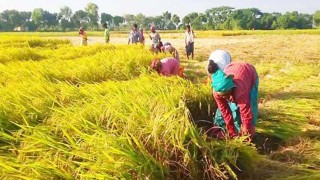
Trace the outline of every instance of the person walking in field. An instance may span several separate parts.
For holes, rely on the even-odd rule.
[[[159,60],[153,60],[151,66],[151,68],[159,73],[160,75],[165,76],[170,76],[177,75],[181,77],[183,77],[183,72],[179,71],[180,65],[180,61],[174,58],[170,57],[171,58],[166,58]]]
[[[156,32],[156,30],[155,26],[151,26],[150,28],[151,34],[150,33],[149,37],[152,41],[151,50],[153,52],[160,52],[161,50],[162,45],[161,38],[159,34],[159,33]]]
[[[79,34],[81,38],[81,45],[83,46],[87,46],[87,39],[88,41],[87,36],[86,32],[85,32],[83,27],[80,27],[79,30]]]
[[[215,122],[215,124],[219,126],[224,124],[228,134],[231,138],[235,137],[239,135],[249,135],[250,141],[255,133],[255,127],[258,115],[258,88],[259,80],[257,72],[253,65],[246,63],[231,63],[222,70],[218,65],[218,64],[211,60],[208,65],[208,71],[212,76],[213,81],[211,85],[213,88],[213,97],[217,103],[220,114],[223,122]],[[235,113],[238,108],[239,114]],[[215,121],[217,116],[216,113]]]
[[[105,43],[107,43],[107,45],[110,41],[110,32],[107,26],[107,23],[104,23],[103,26],[105,30],[104,31],[104,35]]]
[[[190,54],[192,59],[193,61],[194,55],[194,37],[195,39],[194,31],[192,30],[190,25],[189,24],[186,26],[185,39],[185,43],[187,58],[189,59]]]
[[[133,43],[131,44],[136,44],[141,42],[142,40],[142,36],[140,32],[137,27],[137,24],[133,24],[131,32],[129,34],[128,44]]]

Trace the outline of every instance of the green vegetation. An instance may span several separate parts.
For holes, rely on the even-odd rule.
[[[135,15],[131,14],[126,14],[122,16],[109,14],[105,12],[99,13],[99,6],[93,3],[88,3],[83,10],[78,10],[73,13],[70,7],[66,6],[62,7],[59,12],[52,13],[41,8],[37,8],[30,12],[11,10],[6,10],[0,13],[0,31],[48,31],[52,32],[61,31],[73,31],[78,30],[81,25],[87,30],[94,30],[103,29],[101,25],[107,23],[109,28],[113,30],[130,30],[133,24],[136,23],[141,27],[148,30],[153,23],[159,30],[165,30],[185,29],[186,24],[191,24],[194,29],[199,30],[248,30],[257,29],[261,30],[282,29],[309,29],[313,28],[313,23],[319,26],[319,11],[316,11],[315,14],[305,14],[295,11],[283,13],[272,12],[274,13],[263,12],[256,8],[235,9],[231,7],[225,6],[209,8],[204,12],[192,12],[183,17],[180,17],[167,11],[158,16],[147,16],[140,13]]]
[[[320,29],[310,29],[308,30],[253,30],[227,30],[221,31],[223,30],[215,31],[195,31],[196,37],[199,38],[211,38],[217,36],[232,36],[255,35],[280,35],[278,34],[287,35],[297,35],[301,34],[318,35],[320,34]],[[73,37],[78,36],[78,32],[72,32],[2,32],[0,33],[3,37],[10,36],[19,36],[23,37],[27,36],[38,37]],[[162,38],[168,38],[173,39],[182,38],[184,31],[182,30],[161,30],[160,33]],[[111,38],[126,38],[128,35],[128,31],[110,31]],[[89,40],[92,37],[103,37],[103,32],[99,31],[89,31],[87,32]]]

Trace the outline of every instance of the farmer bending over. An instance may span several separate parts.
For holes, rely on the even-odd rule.
[[[250,140],[253,137],[258,114],[258,84],[259,82],[257,73],[255,69],[251,64],[245,63],[231,63],[222,71],[214,61],[209,61],[208,71],[212,76],[212,86],[214,90],[213,95],[217,103],[219,109],[225,122],[226,128],[230,137],[232,138],[238,135],[250,135]],[[241,123],[239,132],[236,130],[234,122],[233,115],[228,102],[234,102],[239,109]]]
[[[165,42],[161,48],[161,52],[168,53],[169,53],[176,59],[180,61],[179,54],[178,52],[170,43],[166,42],[166,44]]]
[[[178,60],[174,58],[163,58],[165,59],[157,60],[153,60],[151,66],[152,69],[156,71],[160,74],[164,76],[166,76],[179,75],[181,78],[181,74],[179,72],[179,64],[180,64]],[[183,76],[183,73],[182,74]]]

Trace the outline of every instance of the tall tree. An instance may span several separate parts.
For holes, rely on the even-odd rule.
[[[4,29],[10,31],[12,31],[15,27],[23,25],[25,22],[26,21],[30,19],[31,13],[21,12],[14,10],[4,10],[0,15],[0,21],[2,21],[3,30]]]
[[[185,16],[184,18],[183,16],[182,22],[183,24],[187,24],[191,23],[191,20],[189,16]]]
[[[44,12],[42,8],[37,8],[33,10],[31,18],[32,18],[32,20],[35,24],[36,25],[39,27],[42,23],[43,21],[43,12]]]
[[[156,16],[151,18],[151,21],[150,25],[155,25],[157,29],[164,29],[165,27],[165,22],[163,20],[163,16]]]
[[[177,30],[179,26],[179,25],[181,21],[180,22],[180,17],[178,15],[174,14],[171,19],[171,20],[175,26],[176,28]]]
[[[99,16],[98,12],[99,8],[96,4],[92,3],[88,3],[86,7],[85,6],[85,10],[88,15],[89,19],[89,23],[92,28],[97,28],[98,26],[98,22]]]
[[[56,13],[51,13],[48,11],[43,11],[43,22],[45,31],[48,27],[52,26],[50,27],[52,27],[56,25],[57,25],[57,18],[58,14]]]
[[[67,6],[63,6],[65,7],[60,8],[60,12],[59,15],[64,19],[68,21],[72,21],[71,20],[73,14],[71,8]]]
[[[72,18],[72,19],[74,26],[78,27],[88,22],[89,21],[88,16],[86,12],[82,10],[79,10],[75,12]]]
[[[290,18],[286,15],[281,15],[280,17],[279,15],[272,25],[273,28],[276,29],[287,29],[289,28],[289,24]]]
[[[194,29],[199,29],[197,30],[203,29],[203,24],[207,22],[207,18],[205,14],[201,13],[199,13],[197,17],[193,20],[192,25]]]
[[[131,27],[134,22],[134,20],[135,16],[132,14],[125,14],[123,17],[125,21],[125,22],[127,25],[127,26]]]
[[[31,17],[32,12],[31,14],[31,12],[22,11],[21,10],[20,15],[22,22],[30,21]]]
[[[146,19],[146,16],[141,13],[137,14],[134,18],[134,20],[138,25],[138,26],[142,27],[146,27],[147,26],[146,21],[147,17]]]
[[[192,26],[196,23],[200,26],[199,23],[200,25],[200,21],[202,21],[202,17],[200,18],[198,18],[199,14],[200,13],[193,12],[185,16],[182,20],[182,21],[184,25],[189,24],[193,25]],[[199,27],[194,28],[196,29]]]
[[[292,11],[294,12],[287,12],[286,15],[288,16],[289,20],[289,28],[294,28],[294,29],[298,28],[299,18],[299,13],[296,11]]]
[[[124,18],[121,16],[115,16],[113,17],[113,21],[116,27],[117,26],[118,26],[124,22]]]
[[[316,26],[320,26],[320,10],[318,10],[314,13],[313,20]]]
[[[313,19],[312,15],[306,14],[299,14],[299,17],[298,24],[297,28],[302,29],[308,29],[312,28],[313,24]]]
[[[275,20],[276,20],[277,16],[269,13],[265,13],[261,16],[260,21],[260,28],[263,29],[269,30],[272,29],[272,25]]]
[[[113,20],[113,16],[109,14],[105,13],[101,13],[101,17],[100,15],[101,18],[100,23],[102,24],[106,23],[111,24]]]
[[[15,10],[13,10],[11,14],[10,14],[8,19],[10,23],[11,24],[15,26],[17,26],[21,24],[21,17],[19,12]]]
[[[164,25],[166,27],[163,27],[167,29],[169,24],[171,23],[171,19],[172,15],[170,12],[167,11],[162,14]]]
[[[209,23],[215,27],[215,29],[221,29],[223,28],[223,24],[229,19],[232,12],[233,12],[234,8],[227,6],[220,6],[222,7],[217,7],[206,10],[206,14],[208,19],[208,23]]]

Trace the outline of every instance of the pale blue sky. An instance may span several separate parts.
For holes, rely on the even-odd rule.
[[[74,12],[85,7],[87,3],[91,2],[96,3],[99,7],[99,13],[104,12],[114,15],[133,14],[142,13],[146,15],[160,15],[166,11],[183,16],[191,12],[203,12],[207,9],[220,6],[229,6],[237,8],[247,8],[254,7],[258,8],[264,12],[280,12],[293,11],[295,10],[302,13],[307,13],[311,14],[320,9],[320,0],[159,0],[112,0],[47,0],[0,0],[0,11],[7,9],[14,9],[18,10],[31,11],[35,8],[39,8],[40,7],[51,12],[59,12],[59,9],[64,6],[69,6]]]

